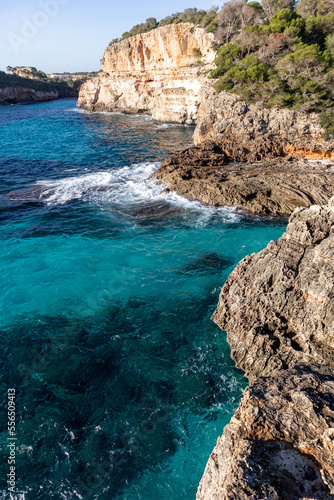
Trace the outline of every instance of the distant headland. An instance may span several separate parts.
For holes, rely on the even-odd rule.
[[[79,90],[82,84],[89,78],[96,76],[98,72],[62,73],[56,73],[48,74],[31,66],[15,67],[7,66],[7,72],[0,71],[0,104],[4,105],[22,103],[29,103],[52,100],[60,98],[77,98],[79,94]]]

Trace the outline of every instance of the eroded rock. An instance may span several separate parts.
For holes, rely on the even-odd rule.
[[[218,143],[208,141],[196,147],[189,148],[168,158],[153,176],[165,184],[168,188],[189,199],[196,200],[208,205],[236,207],[256,214],[267,215],[290,215],[296,207],[308,207],[314,204],[326,204],[334,192],[334,170],[329,163],[312,162],[302,159],[295,159],[286,152],[292,148],[287,141],[277,136],[268,135],[248,141],[236,141],[236,137],[228,135]]]
[[[225,429],[210,457],[198,489],[197,500],[286,500],[316,499],[329,500],[334,498],[334,370],[326,366],[302,364],[271,377],[260,377],[253,385],[246,389],[245,394],[235,415]]]
[[[58,99],[59,93],[56,89],[52,89],[50,85],[50,91],[44,90],[38,90],[33,88],[25,87],[21,87],[8,87],[0,88],[0,104],[9,104],[24,103],[39,102]]]
[[[279,240],[270,242],[266,249],[246,257],[237,265],[222,289],[217,308],[212,318],[222,330],[226,330],[232,357],[251,380],[262,375],[269,375],[300,362],[321,363],[334,367],[334,197],[328,206],[313,206],[307,209],[299,208],[292,214],[286,231]]]
[[[304,137],[323,137],[324,131],[320,124],[319,114],[286,109],[265,108],[263,104],[259,103],[251,105],[242,100],[239,96],[225,92],[216,93],[211,84],[207,84],[200,89],[201,103],[198,112],[197,123],[194,138],[194,144],[198,145],[208,140],[216,142],[222,141],[227,134],[233,134],[237,138],[250,140],[268,134],[272,134],[292,140]]]
[[[82,86],[77,105],[90,111],[111,111],[129,113],[143,113],[151,115],[156,121],[173,122],[192,125],[196,123],[197,112],[201,99],[199,93],[201,87],[208,80],[204,73],[212,68],[215,55],[213,47],[213,34],[206,31],[189,23],[178,23],[155,29],[147,33],[139,34],[107,47],[102,62],[103,73],[96,78],[91,79]]]

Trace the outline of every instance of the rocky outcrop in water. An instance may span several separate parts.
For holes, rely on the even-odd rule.
[[[102,62],[102,74],[86,82],[81,89],[78,102],[79,107],[92,111],[111,111],[129,113],[142,113],[152,115],[155,120],[159,121],[192,124],[196,122],[197,112],[200,102],[199,92],[206,79],[204,72],[211,68],[215,57],[215,52],[213,48],[213,35],[189,23],[182,23],[168,25],[124,40],[113,44],[107,47]]]
[[[259,378],[251,387],[247,388],[237,411],[225,429],[210,457],[198,489],[197,500],[286,500],[316,499],[329,500],[334,498],[334,370],[325,366],[302,364],[288,370],[284,370],[275,376]]]
[[[227,337],[231,350],[231,354],[238,367],[244,370],[247,376],[252,379],[264,375],[270,375],[277,371],[290,367],[299,362],[323,363],[334,367],[334,197],[328,207],[313,206],[307,209],[298,208],[291,217],[285,233],[277,242],[273,241],[262,251],[244,258],[230,275],[221,292],[218,305],[213,318],[220,328],[227,331]]]
[[[253,213],[267,215],[289,215],[297,207],[308,207],[313,204],[326,204],[334,192],[334,151],[326,151],[329,163],[316,163],[298,159],[300,151],[285,140],[277,136],[267,135],[250,140],[235,141],[235,136],[227,136],[218,142],[209,141],[176,154],[165,161],[154,176],[170,189],[189,199],[196,200],[208,205],[237,207]]]
[[[221,328],[226,330],[232,356],[238,368],[243,369],[252,383],[246,392],[235,415],[224,431],[210,457],[197,493],[197,500],[227,500],[334,499],[334,196],[328,206],[297,209],[292,215],[286,231],[277,242],[271,241],[267,248],[242,260],[233,271],[222,289],[213,319]]]
[[[203,86],[200,92],[201,98],[201,104],[198,111],[197,124],[194,135],[194,144],[198,145],[209,140],[219,143],[228,134],[233,134],[236,140],[250,140],[266,134],[277,135],[291,140],[295,139],[315,137],[322,138],[324,131],[320,124],[319,114],[309,113],[286,109],[265,108],[261,103],[250,105],[236,95],[225,92],[217,93],[210,84]]]

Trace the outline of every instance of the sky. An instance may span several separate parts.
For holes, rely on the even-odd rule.
[[[155,0],[11,0],[0,0],[0,70],[5,71],[7,66],[33,66],[47,73],[61,72],[97,71],[101,69],[100,62],[106,47],[113,38],[119,37],[126,31],[136,24],[143,22],[149,17],[155,17],[158,21],[170,14],[182,11],[186,8],[195,7],[207,10],[211,8],[213,4],[220,6],[223,2],[215,4],[213,0],[170,0],[166,3]]]

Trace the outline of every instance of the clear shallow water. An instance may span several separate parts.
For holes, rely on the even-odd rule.
[[[216,305],[220,288],[235,265],[245,255],[259,250],[284,232],[285,222],[245,216],[230,209],[212,209],[183,199],[174,194],[160,194],[161,188],[147,178],[169,154],[190,145],[193,130],[189,128],[157,125],[148,117],[82,113],[76,110],[74,101],[66,100],[43,104],[0,108],[0,323],[0,391],[4,409],[9,386],[17,390],[17,487],[26,499],[185,499],[193,498],[210,452],[237,406],[246,382],[231,360],[225,337],[210,319]],[[0,485],[5,499],[8,452],[6,410],[1,412]]]

